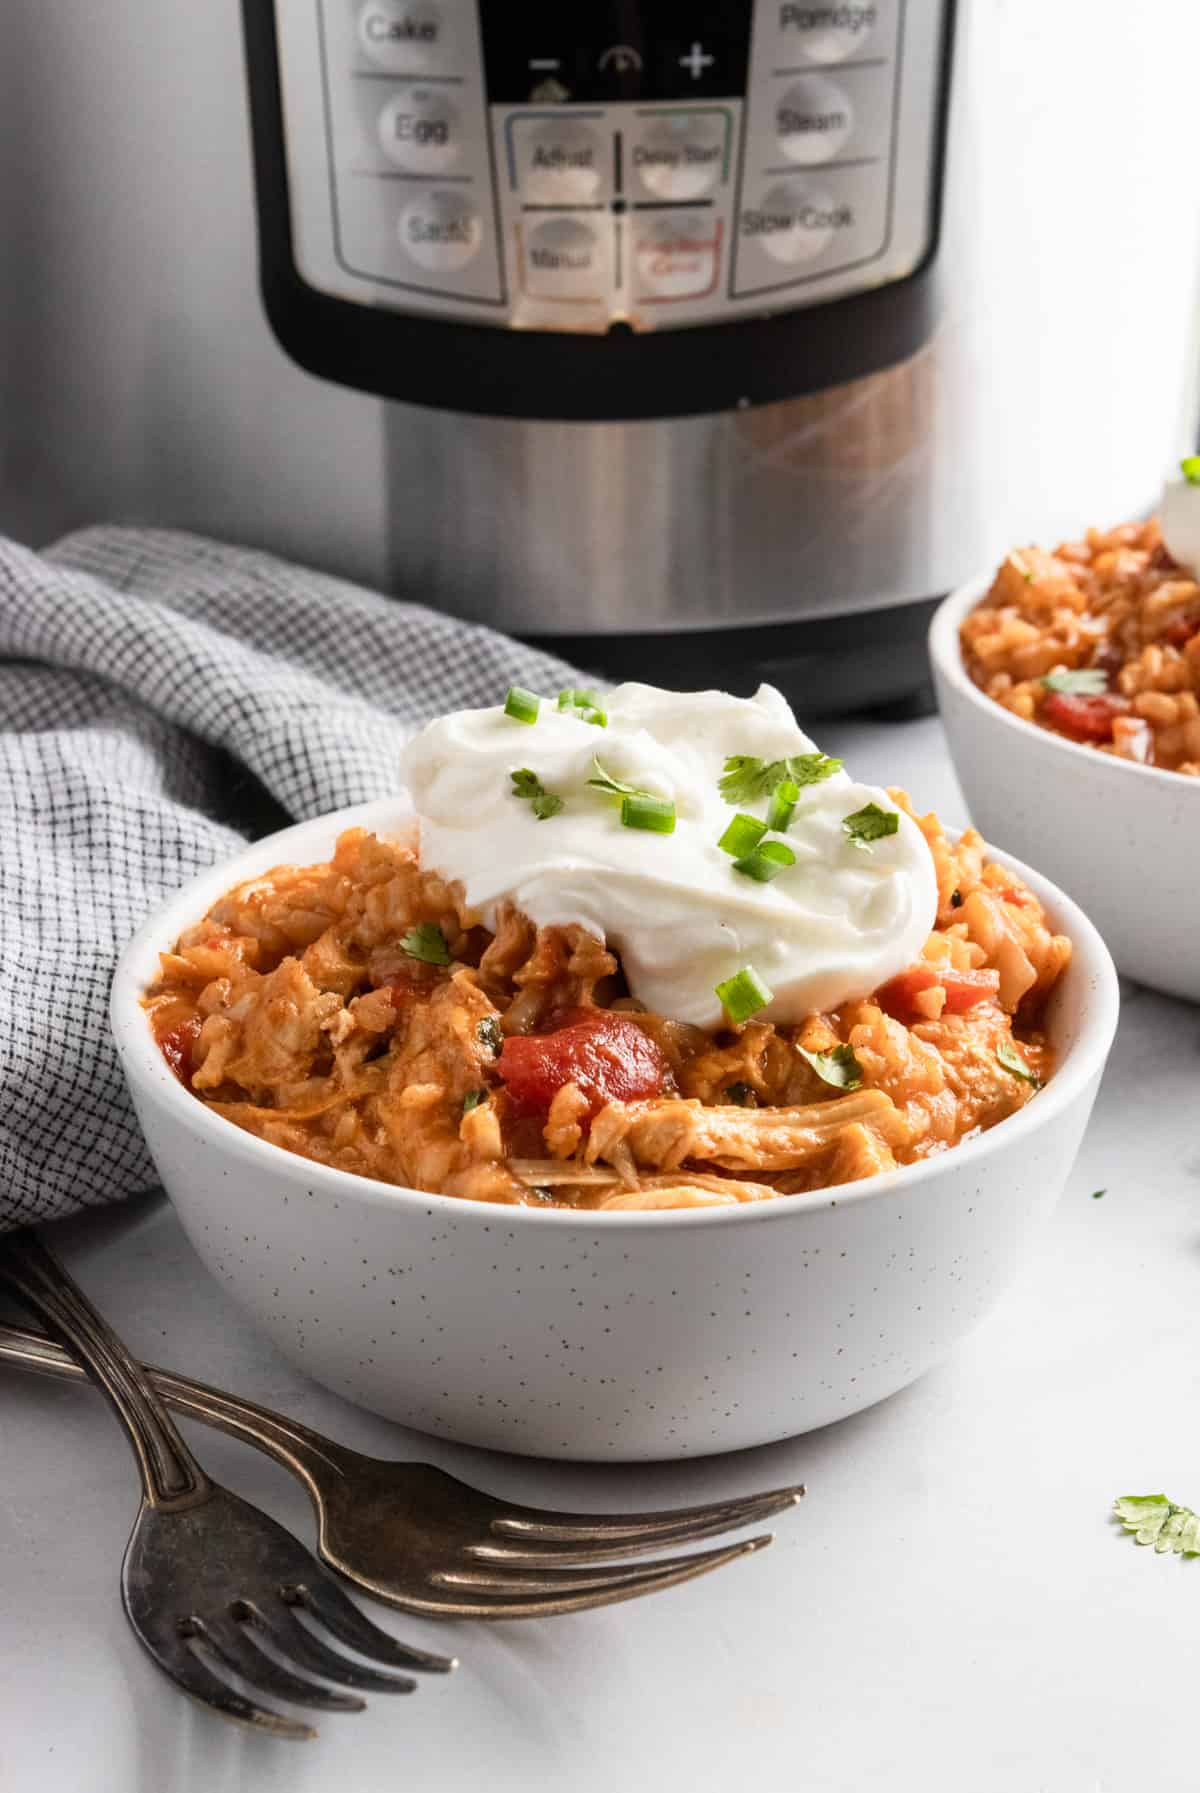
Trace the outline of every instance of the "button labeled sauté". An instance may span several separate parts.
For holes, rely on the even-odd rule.
[[[478,252],[482,243],[482,222],[478,210],[465,195],[445,189],[434,189],[419,194],[404,207],[397,222],[400,243],[417,266],[433,271],[454,272],[466,266]]]

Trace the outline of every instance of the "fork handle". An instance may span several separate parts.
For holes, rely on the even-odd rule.
[[[31,1231],[24,1231],[0,1239],[0,1280],[58,1337],[107,1396],[129,1436],[140,1471],[145,1498],[151,1506],[175,1511],[200,1504],[211,1495],[211,1486],[142,1369],[53,1254]]]

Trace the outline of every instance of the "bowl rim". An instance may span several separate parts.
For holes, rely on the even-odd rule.
[[[1109,772],[1117,780],[1131,776],[1155,781],[1161,788],[1175,793],[1192,786],[1194,797],[1200,797],[1200,778],[1193,779],[1167,768],[1147,765],[1106,754],[1021,718],[988,696],[971,680],[962,658],[958,627],[967,613],[975,608],[990,589],[996,574],[991,572],[973,577],[946,595],[931,618],[927,640],[933,670],[991,721],[1020,734],[1027,743],[1035,738],[1052,750],[1062,751],[1079,758],[1100,775]]]
[[[463,1224],[549,1227],[597,1236],[597,1229],[688,1228],[781,1223],[787,1216],[883,1198],[900,1187],[913,1189],[951,1173],[968,1176],[982,1160],[1018,1146],[1025,1138],[1051,1124],[1103,1069],[1118,1022],[1119,986],[1111,956],[1098,931],[1069,896],[1010,854],[1000,860],[1026,880],[1074,946],[1071,973],[1086,980],[1080,1029],[1051,1079],[1034,1099],[994,1128],[920,1163],[831,1188],[774,1200],[687,1210],[563,1210],[488,1203],[393,1185],[302,1157],[238,1128],[194,1097],[166,1066],[139,1001],[158,964],[159,950],[169,950],[182,930],[233,885],[307,852],[312,858],[331,845],[345,827],[366,827],[392,833],[412,814],[403,795],[352,806],[295,824],[250,844],[190,879],[148,915],[122,951],[113,976],[109,1004],[110,1027],[128,1084],[195,1136],[198,1144],[237,1162],[253,1174],[288,1169],[310,1182],[312,1189],[369,1205],[438,1212]],[[326,848],[308,844],[324,837]]]

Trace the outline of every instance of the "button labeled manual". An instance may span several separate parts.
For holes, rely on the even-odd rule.
[[[598,228],[585,220],[561,217],[523,225],[522,285],[525,292],[534,297],[568,300],[592,300],[602,296],[607,286],[609,261],[608,244],[610,226]]]

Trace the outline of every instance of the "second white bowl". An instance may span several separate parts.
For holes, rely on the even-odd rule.
[[[1123,974],[1169,994],[1200,1002],[1200,779],[1119,759],[1025,722],[984,694],[972,681],[962,661],[959,625],[990,588],[991,576],[968,583],[943,601],[930,624],[930,653],[940,709],[955,766],[973,822],[988,841],[1002,842],[1076,898],[1095,922]]]

